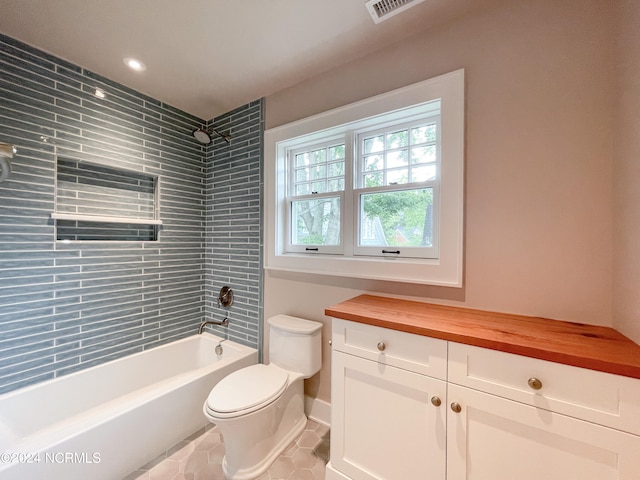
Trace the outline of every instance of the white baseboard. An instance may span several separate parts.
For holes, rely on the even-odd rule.
[[[325,480],[351,480],[351,479],[333,468],[331,462],[329,462],[326,466]]]
[[[331,415],[331,404],[325,401],[305,395],[305,412],[308,418],[325,426],[330,427]]]

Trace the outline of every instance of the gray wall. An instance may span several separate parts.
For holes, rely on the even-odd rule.
[[[191,137],[191,130],[204,121],[0,34],[0,142],[14,143],[20,150],[12,163],[14,171],[8,180],[0,184],[0,393],[104,362],[195,333],[211,297],[204,285],[219,287],[212,268],[218,268],[214,261],[205,261],[205,232],[217,229],[212,204],[216,196],[207,194],[207,188],[215,188],[216,172],[206,175],[207,163],[218,162],[214,153],[218,143],[206,148]],[[55,226],[49,215],[53,212],[57,157],[84,160],[161,177],[160,217],[163,222],[157,242],[55,242]],[[247,282],[231,281],[234,287],[247,289],[239,294],[237,318],[255,315],[256,320],[237,322],[233,336],[253,345],[258,344],[260,296],[259,274],[247,274]],[[253,174],[235,182],[246,183],[246,190],[260,189],[260,179]],[[234,142],[225,155],[251,156]],[[246,236],[254,255],[260,255],[259,237]],[[102,101],[93,95],[97,86],[108,95]],[[261,115],[250,117],[261,133]]]

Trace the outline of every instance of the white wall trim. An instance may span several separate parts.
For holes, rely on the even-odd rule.
[[[331,415],[331,404],[323,400],[305,395],[305,412],[308,418],[325,426],[330,427]]]

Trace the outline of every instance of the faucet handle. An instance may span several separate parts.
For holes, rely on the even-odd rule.
[[[229,308],[233,303],[234,299],[233,290],[227,286],[223,286],[220,291],[218,297],[218,307],[223,306]]]

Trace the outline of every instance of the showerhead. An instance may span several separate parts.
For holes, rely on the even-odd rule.
[[[211,143],[212,139],[208,132],[201,128],[200,128],[193,130],[192,135],[200,142],[205,145]]]
[[[211,134],[213,133],[224,139],[228,143],[230,144],[231,136],[227,134],[223,134],[213,128],[205,129],[201,127],[196,129],[192,131],[192,135],[201,143],[207,145],[212,142],[212,138]]]

